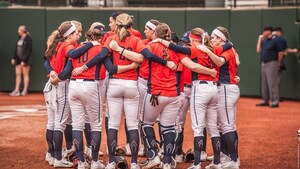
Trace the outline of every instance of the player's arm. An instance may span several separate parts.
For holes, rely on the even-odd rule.
[[[260,53],[261,51],[261,43],[263,39],[263,35],[259,35],[256,48],[257,53]]]
[[[65,67],[61,73],[59,73],[57,77],[53,79],[51,79],[51,83],[55,85],[56,85],[61,81],[63,81],[70,77],[73,67],[72,62],[72,60],[68,60],[68,61]]]
[[[47,74],[50,74],[51,71],[53,71],[53,68],[52,68],[48,59],[46,59],[44,63],[44,66],[46,70]]]
[[[86,51],[92,47],[97,45],[101,43],[98,42],[97,44],[97,41],[91,41],[93,42],[89,42],[82,46],[76,49],[71,49],[67,52],[67,56],[71,58],[75,59],[79,57],[85,53]]]
[[[191,55],[191,51],[190,47],[185,47],[177,45],[166,40],[159,38],[158,38],[154,40],[150,43],[157,42],[158,42],[164,45],[164,46],[169,48],[174,51],[180,53]]]
[[[198,45],[197,48],[206,53],[216,65],[220,67],[221,66],[226,62],[225,58],[217,56],[217,55],[210,50],[204,45]]]
[[[96,65],[101,63],[110,52],[108,48],[104,47],[102,47],[101,51],[92,59],[87,63],[84,65],[80,67],[75,68],[72,72],[72,74],[76,76],[80,74],[86,70],[87,70],[92,67]]]
[[[111,58],[107,57],[103,60],[103,63],[105,67],[106,70],[111,74],[121,73],[125,72],[129,70],[136,69],[138,67],[138,63],[134,62],[132,64],[128,65],[121,65],[117,66],[113,65],[113,64],[110,59]]]
[[[213,77],[215,77],[217,72],[215,69],[210,69],[203,66],[194,62],[189,58],[188,57],[184,57],[181,61],[181,63],[189,69],[194,72],[205,74],[207,74]]]

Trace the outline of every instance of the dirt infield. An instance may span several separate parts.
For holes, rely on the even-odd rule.
[[[298,142],[296,132],[300,127],[300,102],[292,101],[285,101],[280,104],[280,108],[273,109],[266,107],[255,107],[255,103],[259,102],[259,99],[247,98],[241,98],[238,105],[237,118],[237,125],[239,136],[239,153],[241,161],[241,169],[297,169],[297,148]],[[46,110],[44,104],[43,95],[39,93],[21,97],[11,97],[6,93],[0,93],[0,160],[0,169],[7,169],[14,168],[21,169],[25,168],[36,169],[42,169],[52,168],[45,163],[45,152],[47,147],[45,139],[46,123],[47,119]],[[185,129],[184,151],[191,147],[193,135],[190,123],[189,113],[188,116]],[[119,133],[119,144],[125,144],[124,126],[123,123]],[[102,138],[101,150],[106,151],[106,137],[104,132]],[[177,168],[184,169],[188,167],[191,163],[180,163]],[[208,140],[207,150],[209,155],[213,154],[210,142]],[[202,167],[206,166],[210,162],[203,162]],[[107,161],[106,154],[101,160]],[[143,157],[138,160],[143,160]]]

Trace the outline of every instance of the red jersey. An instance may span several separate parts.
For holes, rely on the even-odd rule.
[[[159,94],[159,92],[161,96],[166,96],[170,97],[179,96],[180,92],[178,87],[177,86],[176,75],[176,71],[173,71],[167,67],[157,63],[149,61],[149,65],[150,69],[148,83],[148,93],[153,94]],[[166,60],[173,61],[177,66],[179,62],[182,58],[178,56],[175,52],[167,48],[161,44],[159,43],[152,43],[148,45],[149,50],[153,53],[162,58]]]
[[[186,67],[182,65],[182,69],[181,80],[183,84],[184,86],[184,84],[191,85],[192,83],[192,74],[191,70]],[[181,57],[185,57],[188,56],[188,55],[180,53],[177,54],[180,55],[184,55]]]
[[[130,34],[135,36],[141,39],[143,39],[143,38],[140,32],[139,31],[132,28],[130,29],[129,30]]]
[[[142,77],[142,78],[147,80],[149,75],[149,71],[148,60],[144,60],[140,65],[139,70],[139,76]],[[149,39],[144,39],[143,42],[145,45],[151,42],[151,40]]]
[[[108,37],[109,37],[115,34],[114,32],[110,31],[108,31],[103,37],[101,43],[101,44],[105,44],[106,41]]]
[[[145,46],[142,41],[142,40],[135,36],[131,35],[127,37],[126,38],[123,42],[120,41],[118,35],[116,34],[114,35],[109,37],[106,41],[104,46],[110,50],[110,51],[114,53],[112,54],[113,60],[113,64],[117,66],[120,65],[128,65],[132,63],[132,61],[121,55],[117,52],[116,51],[112,51],[109,47],[110,42],[113,40],[115,40],[118,44],[120,46],[127,49],[137,53],[140,53],[144,48],[145,50]],[[137,80],[137,73],[136,69],[134,69],[121,73],[112,75],[113,78],[116,78],[130,80]]]
[[[74,46],[72,44],[65,42],[59,42],[56,48],[54,53],[50,59],[50,64],[53,70],[58,74],[62,72],[68,60],[67,52],[68,54],[69,50],[74,49]]]
[[[75,59],[72,59],[72,63],[74,69],[75,68],[79,67],[83,65],[94,58],[99,52],[102,48],[102,45],[97,45],[99,46],[94,46],[91,48],[89,50],[79,57]],[[97,80],[101,79],[100,76],[100,66],[103,67],[103,64],[100,65],[98,64],[85,71],[81,74],[77,76],[73,76],[72,74],[71,78],[76,79],[88,79]],[[79,47],[83,46],[83,44],[81,44],[77,47]]]
[[[229,49],[220,54],[219,56],[224,58],[225,59],[225,63],[220,67],[217,68],[217,79],[218,83],[225,84],[237,84],[234,80],[237,74],[237,67],[235,55],[235,51],[232,47],[231,49]]]
[[[207,54],[200,50],[196,47],[192,46],[191,48],[190,46],[191,53],[190,57],[192,61],[201,65],[207,68],[209,68],[211,69],[216,67],[214,63],[211,60]],[[211,81],[215,81],[215,78],[210,76],[210,75],[194,72],[192,72],[192,79],[193,81],[198,80]]]

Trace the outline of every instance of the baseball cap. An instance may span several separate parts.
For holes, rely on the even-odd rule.
[[[189,37],[190,31],[187,32],[186,31],[180,39],[180,41],[188,43],[190,43],[190,41]]]
[[[93,28],[96,29],[100,30],[102,35],[106,34],[105,27],[102,26],[102,25],[98,25]]]

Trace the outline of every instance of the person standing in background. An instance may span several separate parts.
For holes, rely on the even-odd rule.
[[[15,67],[16,80],[15,83],[15,89],[8,95],[12,96],[18,96],[22,95],[23,96],[27,95],[28,91],[29,79],[30,63],[32,55],[32,40],[27,29],[25,25],[20,25],[18,28],[18,35],[19,35],[14,54],[13,58],[11,60],[11,64],[16,66]],[[20,93],[21,75],[23,75],[23,79],[24,85],[22,93]]]
[[[272,36],[273,27],[267,26],[263,29],[262,35],[259,36],[257,44],[257,52],[260,53],[261,57],[261,75],[262,83],[261,81],[262,93],[262,101],[259,103],[255,105],[258,106],[270,106],[272,108],[279,107],[279,95],[278,78],[277,80],[278,74],[278,70],[283,57],[283,51],[282,47],[277,39]],[[269,105],[269,100],[271,100],[271,104]]]

